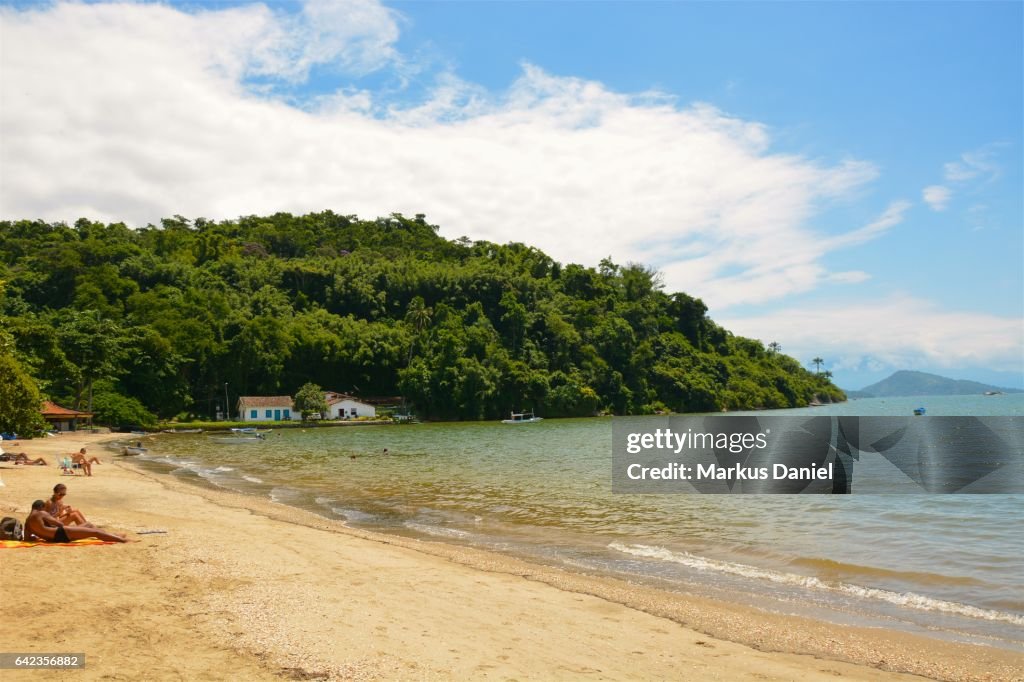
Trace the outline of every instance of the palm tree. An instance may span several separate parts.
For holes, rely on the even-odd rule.
[[[820,367],[825,361],[820,357],[816,357],[812,359],[812,363],[816,365],[816,374],[820,374]]]
[[[768,344],[768,349],[771,354],[776,354],[780,352],[782,348],[778,342],[774,341]]]
[[[416,332],[418,338],[429,325],[432,317],[432,310],[425,305],[424,299],[420,296],[416,296],[408,305],[405,319],[413,328]],[[407,366],[410,364],[416,339],[415,337],[410,345],[407,361]]]

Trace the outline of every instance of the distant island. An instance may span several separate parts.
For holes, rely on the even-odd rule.
[[[923,372],[903,370],[896,372],[886,379],[865,387],[858,391],[845,391],[849,398],[889,397],[935,395],[975,395],[989,393],[1022,393],[1020,389],[998,387],[968,380],[957,380]]]

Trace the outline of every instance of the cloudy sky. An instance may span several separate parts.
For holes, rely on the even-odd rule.
[[[402,2],[315,0],[288,2],[0,2],[0,217],[72,221],[80,217],[142,225],[173,215],[227,220],[241,215],[325,210],[371,218],[393,212],[424,213],[446,236],[534,244],[562,262],[638,261],[661,270],[667,288],[703,298],[714,319],[737,333],[777,343],[806,364],[821,355],[843,388],[858,388],[903,368],[1024,387],[1024,219],[1022,163],[1022,6],[1019,2],[940,3]]]

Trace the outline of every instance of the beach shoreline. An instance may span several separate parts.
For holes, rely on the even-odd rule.
[[[119,435],[68,434],[53,438],[3,444],[6,451],[46,457],[48,467],[1,466],[0,514],[24,519],[33,499],[44,498],[56,482],[69,485],[68,501],[101,526],[137,541],[125,546],[6,549],[2,561],[6,589],[7,651],[86,653],[85,677],[223,679],[243,676],[254,679],[570,679],[745,679],[879,679],[1018,680],[1024,655],[1013,651],[942,641],[894,631],[836,625],[638,585],[614,578],[576,574],[477,549],[359,530],[306,511],[243,494],[197,486],[150,471],[99,446]],[[86,446],[104,462],[93,467],[93,477],[61,476],[53,457]]]

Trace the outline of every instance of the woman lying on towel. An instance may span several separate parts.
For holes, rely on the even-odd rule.
[[[55,518],[44,510],[45,504],[44,500],[36,500],[32,505],[32,511],[26,519],[24,526],[24,534],[26,541],[39,540],[51,543],[65,543],[80,539],[93,538],[113,542],[127,542],[126,538],[99,530],[95,528],[79,526],[64,526]]]
[[[81,511],[73,508],[69,505],[64,504],[64,499],[67,493],[67,487],[63,484],[57,484],[53,489],[53,494],[50,499],[46,503],[44,510],[52,516],[56,518],[60,523],[93,528],[95,526],[87,521]]]

